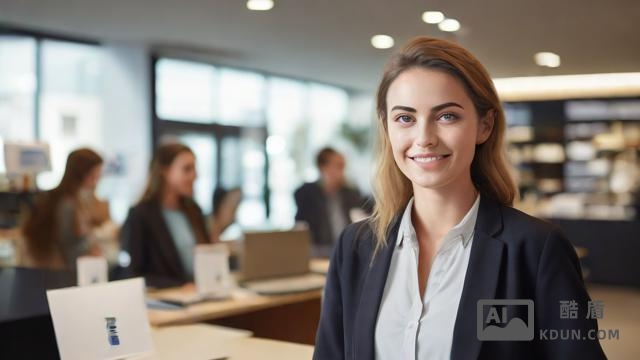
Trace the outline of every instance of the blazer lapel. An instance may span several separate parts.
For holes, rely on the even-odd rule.
[[[477,301],[481,299],[494,299],[499,278],[503,251],[505,244],[500,240],[494,237],[502,228],[502,217],[499,204],[483,197],[481,201],[475,228],[475,233],[463,290],[458,311],[454,329],[451,360],[464,359],[477,359],[480,350],[481,344],[477,337]]]
[[[374,359],[374,352],[375,329],[378,313],[382,298],[393,251],[395,247],[401,216],[396,216],[395,222],[388,233],[386,246],[378,253],[371,263],[368,270],[362,287],[362,291],[359,304],[355,318],[353,346],[353,359]],[[370,246],[374,247],[373,236],[369,239],[362,240],[370,240]]]

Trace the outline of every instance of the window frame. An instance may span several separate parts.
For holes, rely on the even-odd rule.
[[[19,36],[32,38],[35,42],[34,62],[35,66],[34,72],[36,81],[33,96],[33,121],[34,131],[33,136],[35,140],[41,140],[40,127],[41,116],[40,105],[42,98],[42,66],[43,60],[42,49],[43,41],[55,41],[100,47],[103,44],[96,39],[76,37],[53,32],[45,32],[26,28],[16,27],[2,23],[0,23],[0,35]]]

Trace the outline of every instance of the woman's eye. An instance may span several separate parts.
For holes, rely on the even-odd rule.
[[[412,118],[410,116],[406,115],[402,115],[397,117],[397,121],[398,121],[402,123],[408,123],[412,121]]]
[[[438,118],[440,119],[448,122],[449,121],[453,121],[457,119],[458,118],[455,114],[451,113],[444,113]]]

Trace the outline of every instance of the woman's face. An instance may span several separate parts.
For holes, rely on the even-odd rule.
[[[163,172],[167,189],[176,193],[180,196],[189,197],[193,196],[193,184],[196,178],[195,156],[192,153],[184,151],[177,155],[171,164]]]
[[[413,183],[414,189],[418,187],[442,190],[447,189],[457,189],[471,184],[470,168],[475,152],[475,146],[485,141],[491,132],[492,122],[484,119],[479,120],[474,106],[460,81],[454,77],[444,72],[420,68],[413,68],[403,72],[392,82],[387,93],[387,118],[388,134],[395,161],[401,171]]]
[[[84,178],[82,183],[82,187],[84,190],[88,190],[92,191],[96,188],[99,181],[102,173],[103,165],[99,163],[99,165],[94,166]]]

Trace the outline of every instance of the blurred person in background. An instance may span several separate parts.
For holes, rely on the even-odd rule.
[[[100,238],[109,237],[104,234],[111,234],[111,240],[115,237],[106,202],[99,201],[95,195],[95,190],[101,176],[103,160],[94,150],[82,148],[71,152],[68,156],[64,173],[60,184],[55,188],[40,195],[33,210],[27,219],[22,229],[25,241],[25,252],[22,257],[25,265],[45,268],[75,270],[77,257],[85,255],[103,255],[104,252],[100,243]]]
[[[306,183],[296,190],[294,194],[297,210],[294,220],[307,222],[312,238],[312,247],[314,256],[328,257],[339,235],[345,227],[354,220],[367,216],[364,210],[365,200],[356,189],[347,186],[344,174],[346,163],[345,158],[341,153],[330,147],[325,147],[319,151],[316,157],[316,164],[320,173],[320,177],[318,181],[310,183]]]
[[[147,185],[141,200],[130,210],[121,232],[122,247],[130,255],[130,264],[125,271],[128,275],[145,277],[148,286],[165,287],[182,285],[193,281],[193,254],[195,245],[212,242],[208,234],[204,217],[200,208],[193,199],[193,187],[196,176],[196,160],[193,151],[187,146],[177,143],[160,145],[151,162]]]

